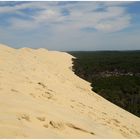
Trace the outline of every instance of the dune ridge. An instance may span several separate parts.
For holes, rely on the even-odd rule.
[[[0,44],[0,111],[0,138],[140,138],[140,119],[132,114],[122,109],[106,100],[92,91],[91,88],[90,83],[76,76],[72,70],[72,60],[73,56],[64,52],[50,51],[46,49],[36,49],[26,48],[16,49]]]

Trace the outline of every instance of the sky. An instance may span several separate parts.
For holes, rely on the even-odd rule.
[[[106,50],[140,50],[140,2],[130,1],[119,2],[111,1],[74,1],[40,1],[36,2],[30,1],[0,1],[0,43],[8,45],[17,48],[23,47],[38,48],[47,48],[48,50],[69,51],[83,51]]]

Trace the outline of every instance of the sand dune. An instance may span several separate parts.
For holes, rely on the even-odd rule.
[[[28,48],[16,49],[3,45],[0,45],[0,138],[140,138],[140,118],[139,118],[109,102],[95,93],[91,91],[90,83],[76,76],[71,70],[72,64],[72,56],[63,52],[49,51],[45,49],[32,49]]]

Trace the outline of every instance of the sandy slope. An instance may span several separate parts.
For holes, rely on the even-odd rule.
[[[92,91],[89,83],[81,79],[74,74],[71,69],[72,64],[71,60],[72,56],[66,53],[61,52],[49,51],[45,49],[38,49],[34,50],[29,48],[15,49],[2,45],[0,45],[0,138],[140,138],[140,118],[137,117],[107,101]]]

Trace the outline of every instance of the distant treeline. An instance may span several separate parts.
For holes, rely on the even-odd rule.
[[[73,69],[75,73],[76,74],[80,77],[90,82],[93,88],[93,90],[108,100],[123,108],[132,113],[140,117],[140,51],[97,51],[93,52],[68,52],[77,58],[73,60]]]

